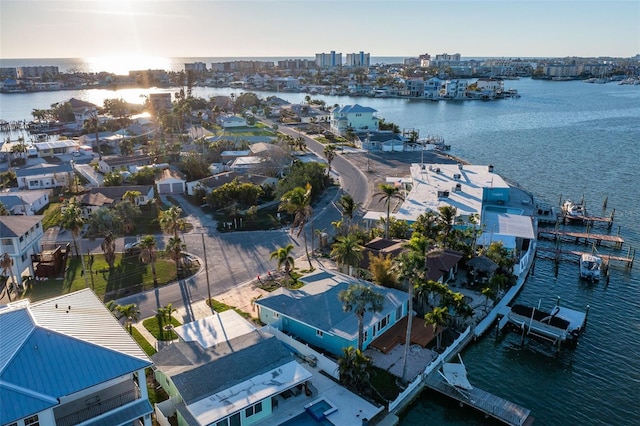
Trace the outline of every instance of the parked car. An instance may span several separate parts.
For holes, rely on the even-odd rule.
[[[134,242],[125,244],[124,249],[127,254],[139,253],[141,250],[141,243],[139,240]]]

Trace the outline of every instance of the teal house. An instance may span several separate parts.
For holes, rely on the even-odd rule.
[[[346,289],[352,283],[362,283],[372,287],[384,297],[384,306],[382,311],[376,313],[366,312],[364,316],[364,336],[363,351],[375,339],[407,314],[408,295],[402,291],[378,286],[334,271],[321,270],[300,279],[305,285],[298,290],[280,289],[257,301],[261,321],[316,347],[338,356],[342,355],[342,348],[350,346],[357,347],[358,333],[358,323],[356,315],[352,312],[345,312],[342,304],[338,297],[339,292]]]

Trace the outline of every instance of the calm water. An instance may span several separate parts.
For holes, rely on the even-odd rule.
[[[547,82],[524,79],[505,83],[506,88],[517,88],[523,97],[492,102],[437,102],[318,96],[329,104],[361,104],[378,109],[378,116],[406,128],[418,129],[421,136],[439,135],[452,145],[452,153],[472,163],[493,164],[498,172],[555,205],[561,197],[579,200],[583,194],[592,213],[599,214],[603,200],[608,196],[608,207],[617,209],[613,233],[619,231],[626,240],[624,248],[640,246],[640,86],[601,85],[578,82]],[[550,356],[545,346],[528,345],[522,349],[517,335],[496,338],[493,330],[465,351],[463,357],[473,384],[531,409],[538,425],[636,425],[640,424],[640,279],[638,264],[630,271],[614,263],[610,283],[586,284],[578,280],[578,266],[574,263],[561,263],[556,279],[552,262],[539,260],[518,301],[550,308],[558,295],[564,305],[577,309],[590,305],[588,327],[575,350],[566,350],[558,357]],[[87,91],[0,95],[0,119],[30,119],[31,110],[73,97],[101,104],[103,99],[122,97],[134,102],[150,90],[108,91]],[[403,415],[401,425],[446,425],[491,424],[481,416],[425,392]],[[197,88],[193,94],[207,98],[215,94],[240,93],[229,89]],[[275,94],[294,102],[303,101],[305,94],[258,93],[264,97]]]

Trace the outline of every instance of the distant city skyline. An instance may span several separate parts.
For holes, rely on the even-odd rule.
[[[640,4],[639,0],[611,1],[548,1],[544,0],[458,1],[415,0],[411,1],[329,1],[309,0],[269,1],[117,0],[106,1],[0,0],[0,58],[110,58],[123,61],[163,57],[310,57],[318,53],[338,52],[344,55],[364,51],[374,57],[415,57],[421,54],[459,53],[464,57],[632,57],[640,53]]]

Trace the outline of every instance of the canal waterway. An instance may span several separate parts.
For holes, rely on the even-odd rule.
[[[612,230],[595,229],[591,232],[618,233],[626,239],[621,255],[630,246],[640,248],[640,86],[541,81],[522,79],[505,82],[505,88],[516,88],[522,97],[495,101],[440,102],[313,95],[331,105],[357,103],[377,109],[379,117],[397,124],[403,129],[416,129],[422,138],[429,135],[442,136],[454,155],[476,164],[493,164],[498,173],[554,205],[564,197],[579,201],[584,195],[590,214],[600,215],[604,199],[608,196],[608,210],[617,209]],[[512,334],[496,338],[494,329],[462,353],[472,384],[531,409],[539,425],[640,425],[638,402],[640,383],[640,261],[630,271],[621,264],[612,264],[610,283],[589,284],[578,279],[578,263],[561,263],[556,274],[552,262],[539,259],[517,302],[551,308],[558,296],[563,305],[576,309],[590,305],[588,326],[575,349],[566,349],[557,357],[546,346],[531,343],[521,346],[519,336]],[[73,97],[101,105],[105,98],[122,98],[131,102],[142,102],[141,95],[162,90],[131,89],[123,91],[93,90],[12,94],[0,94],[0,118],[7,120],[30,120],[33,108],[48,108],[51,104]],[[481,425],[492,423],[472,411],[425,391],[402,415],[400,425]],[[204,97],[241,92],[229,89],[196,88],[193,95]],[[258,92],[261,97],[276,95],[294,102],[302,102],[307,94]]]

